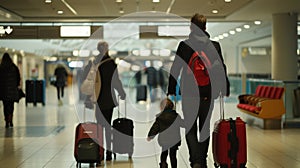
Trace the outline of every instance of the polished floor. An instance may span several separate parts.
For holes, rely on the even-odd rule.
[[[63,168],[76,167],[76,162],[73,155],[74,147],[74,134],[76,125],[83,120],[83,107],[82,102],[78,101],[76,90],[71,87],[66,88],[65,96],[63,99],[63,105],[59,106],[56,97],[56,91],[54,87],[48,86],[46,93],[46,105],[44,106],[38,103],[36,107],[29,103],[27,107],[25,105],[25,99],[22,99],[19,104],[15,104],[14,123],[14,127],[8,129],[4,128],[3,111],[2,103],[0,103],[1,114],[0,129],[0,167],[11,168],[43,168]],[[264,130],[259,128],[247,126],[247,153],[248,157],[247,168],[300,168],[300,129]],[[127,89],[127,93],[128,97],[126,102],[127,116],[135,120],[134,136],[135,144],[133,157],[132,161],[128,160],[128,155],[117,155],[117,159],[109,162],[102,162],[102,165],[97,167],[110,168],[159,168],[159,155],[160,149],[155,140],[150,142],[146,142],[146,136],[155,116],[158,112],[158,102],[137,104],[134,100],[135,93],[134,89]],[[187,147],[184,138],[178,152],[178,168],[189,168]],[[226,117],[244,116],[236,108],[235,96],[226,99],[225,109]],[[212,119],[212,128],[214,123],[219,117],[219,103],[216,101],[214,112]],[[85,110],[87,115],[85,120],[94,120],[93,112],[89,110]],[[212,155],[210,146],[208,162],[210,168],[214,167]],[[124,117],[124,102],[121,102],[120,114]],[[90,164],[82,164],[82,167],[90,167]],[[180,113],[180,103],[177,103],[177,108]],[[114,114],[114,118],[117,117],[117,107]]]

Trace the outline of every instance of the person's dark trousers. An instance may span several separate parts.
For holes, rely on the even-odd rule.
[[[6,123],[6,127],[11,126],[13,126],[13,121],[12,123],[13,118],[14,104],[14,102],[13,101],[9,101],[3,100],[3,102],[4,114]]]
[[[64,87],[56,87],[57,89],[57,97],[59,101],[60,99],[60,97],[64,97]]]
[[[169,149],[164,149],[166,148],[162,147],[162,152],[160,157],[161,161],[161,165],[162,163],[166,163],[167,161],[167,159],[168,153],[170,158],[171,163],[171,167],[173,168],[177,168],[177,153],[178,147],[176,146],[174,146]]]
[[[189,151],[190,158],[189,159],[192,167],[195,164],[206,165],[206,161],[208,150],[209,145],[210,129],[210,122],[211,114],[213,107],[213,101],[211,104],[210,98],[206,97],[201,97],[200,100],[199,108],[194,120],[194,124],[189,128],[187,128],[187,130],[186,139]],[[188,112],[192,109],[190,107],[194,105],[193,103],[183,103],[183,109],[184,117],[187,118],[192,114]],[[199,130],[200,139],[198,139],[198,135],[197,134]],[[198,124],[199,128],[197,128],[197,122],[198,120]]]
[[[110,109],[99,110],[99,107],[97,107],[96,117],[98,124],[100,124],[102,126],[105,133],[106,148],[106,160],[111,160],[112,158],[111,159],[112,151],[111,153],[112,133],[112,128],[111,124],[112,120],[113,109],[114,108]]]

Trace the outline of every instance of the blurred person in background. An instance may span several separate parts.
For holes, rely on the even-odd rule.
[[[64,64],[58,64],[55,70],[54,74],[56,78],[55,87],[56,85],[57,92],[58,104],[61,105],[63,104],[61,98],[65,97],[64,96],[64,88],[66,85],[67,78],[68,74],[67,71],[63,65]]]
[[[20,74],[18,67],[14,64],[9,54],[8,53],[4,53],[0,66],[0,98],[3,102],[4,110],[4,116],[6,124],[5,125],[6,128],[13,127],[13,118],[14,106],[14,102],[19,102],[19,99],[18,88],[21,88],[20,81],[21,81]]]

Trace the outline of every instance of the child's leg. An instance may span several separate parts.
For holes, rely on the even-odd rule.
[[[171,167],[173,168],[177,168],[177,155],[176,157],[178,148],[179,147],[175,146],[171,148],[170,151],[170,155]]]
[[[166,151],[162,151],[160,158],[161,163],[165,162],[166,163],[167,162],[168,150],[164,150]]]
[[[160,165],[160,168],[167,168],[168,167],[167,162],[168,150],[166,150],[163,146],[162,148],[162,152],[160,158],[161,161],[159,165]]]

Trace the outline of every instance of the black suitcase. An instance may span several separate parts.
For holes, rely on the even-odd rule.
[[[126,101],[125,104],[125,116],[124,118],[120,118],[120,108],[118,108],[118,118],[113,121],[113,125],[112,136],[113,134],[112,140],[112,144],[114,156],[116,159],[116,153],[123,154],[128,154],[129,158],[131,159],[133,152],[134,144],[133,140],[134,128],[133,120],[126,118]]]
[[[25,89],[26,97],[25,95],[26,100],[25,98],[26,105],[26,107],[28,103],[34,103],[34,94],[35,96],[34,85],[35,85],[34,82],[35,84],[34,80],[26,80],[25,85]]]
[[[146,101],[147,99],[147,86],[145,85],[138,85],[137,88],[136,100],[137,102],[140,101]]]
[[[45,81],[43,80],[26,80],[25,90],[26,94],[26,107],[28,103],[33,103],[34,107],[35,105],[36,107],[37,103],[42,103],[43,107],[45,104]]]
[[[36,95],[36,103],[42,103],[43,107],[45,104],[45,80],[36,80],[35,83],[36,81],[35,85]]]

